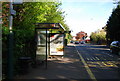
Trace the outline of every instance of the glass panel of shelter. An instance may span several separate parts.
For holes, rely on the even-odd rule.
[[[37,45],[36,56],[36,60],[43,61],[47,60],[46,59],[46,52],[48,56],[48,48],[47,50],[48,47],[48,43],[47,45],[49,38],[48,36],[50,36],[46,34],[49,34],[48,31],[39,29],[37,29]],[[46,49],[46,47],[47,47],[47,48]]]

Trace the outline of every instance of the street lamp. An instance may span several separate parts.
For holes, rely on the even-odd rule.
[[[13,9],[13,0],[10,0],[9,6],[10,4],[9,13],[9,43],[8,47],[9,45],[8,50],[8,61],[7,62],[8,66],[7,69],[8,67],[7,71],[8,69],[7,73],[8,71],[7,75],[7,79],[13,79],[13,40],[14,42],[13,38],[14,34],[12,30],[13,20],[13,15],[16,15],[16,11],[14,10]],[[19,3],[20,5],[22,2]],[[14,4],[16,4],[15,2]],[[15,1],[16,0],[14,0],[14,1]],[[17,4],[18,4],[18,3],[17,3]]]

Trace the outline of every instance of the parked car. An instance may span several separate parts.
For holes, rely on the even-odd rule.
[[[110,52],[113,53],[120,55],[120,41],[113,41],[110,45]]]
[[[85,44],[85,41],[82,41],[79,43],[84,44]]]
[[[79,41],[75,41],[75,44],[79,44]]]
[[[70,43],[74,43],[75,42],[71,40]]]

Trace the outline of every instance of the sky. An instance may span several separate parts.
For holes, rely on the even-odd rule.
[[[93,32],[99,29],[103,29],[101,28],[104,27],[106,24],[108,20],[110,15],[111,15],[113,8],[117,7],[115,6],[117,5],[112,3],[114,2],[111,0],[62,0],[62,3],[61,8],[63,12],[64,10],[66,15],[65,18],[66,23],[69,27],[71,31],[72,29],[72,33],[71,33],[74,37],[76,34],[77,33],[81,31],[82,31],[86,32],[89,36],[91,33],[92,32]]]

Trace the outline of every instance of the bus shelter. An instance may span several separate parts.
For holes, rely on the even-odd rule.
[[[50,56],[55,56],[53,55],[57,56],[55,55],[63,56],[64,54],[64,42],[65,36],[64,32],[65,30],[63,26],[59,23],[38,23],[34,24],[36,25],[35,29],[36,37],[36,43],[37,41],[36,49],[37,47],[36,52],[36,61],[43,62],[45,61],[46,69],[47,67],[47,58]]]

